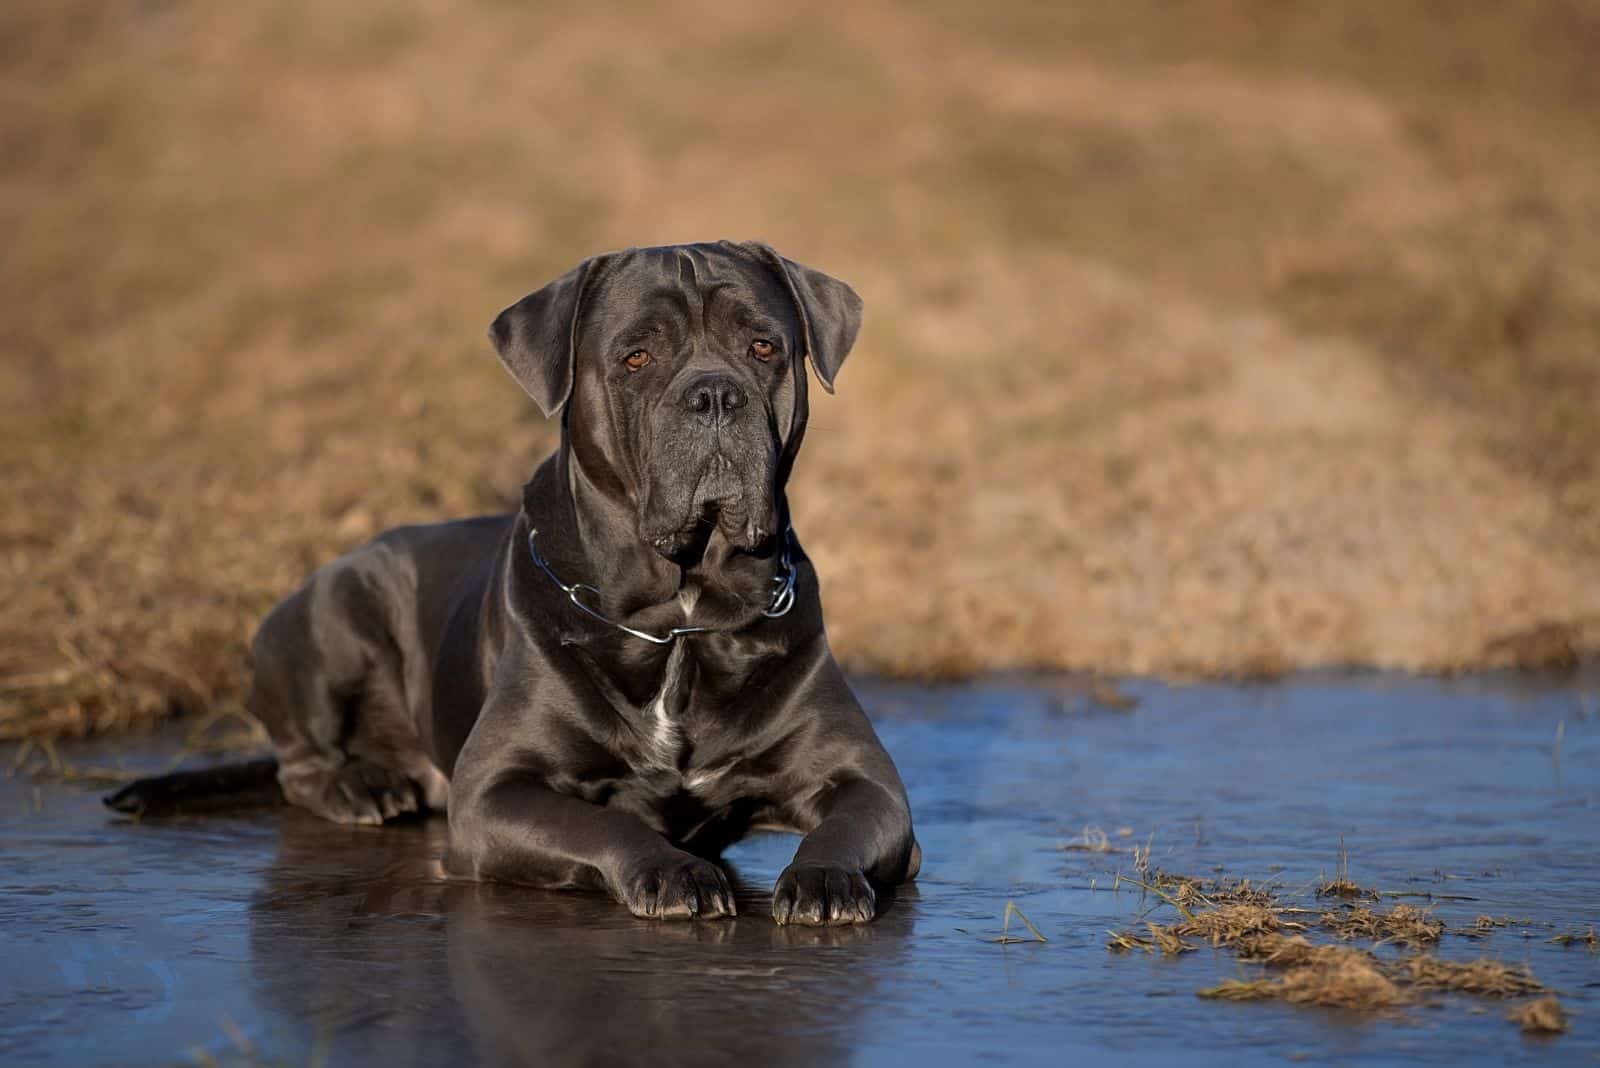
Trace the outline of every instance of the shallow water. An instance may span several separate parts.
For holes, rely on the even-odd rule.
[[[691,1063],[732,1057],[764,1066],[829,1062],[1058,1063],[1072,1056],[1164,1061],[1438,1061],[1600,1060],[1600,955],[1546,943],[1551,934],[1600,921],[1600,685],[1336,678],[1261,687],[1124,685],[1140,702],[1129,712],[1099,706],[1081,683],[1044,678],[935,689],[864,683],[861,694],[907,781],[926,858],[922,877],[866,929],[776,928],[764,899],[795,843],[775,836],[741,844],[727,855],[741,889],[737,921],[642,923],[601,898],[447,882],[441,877],[442,821],[374,830],[335,827],[290,810],[140,823],[112,818],[83,787],[0,780],[0,1064],[191,1064],[198,1050],[223,1062],[437,1064]],[[1107,953],[1106,930],[1131,924],[1157,903],[1111,883],[1132,867],[1131,847],[1151,843],[1153,865],[1171,872],[1276,880],[1298,895],[1337,866],[1342,835],[1354,880],[1383,889],[1435,895],[1436,914],[1457,931],[1481,913],[1519,920],[1480,942],[1446,932],[1440,955],[1525,962],[1563,997],[1573,1029],[1555,1040],[1522,1037],[1499,1002],[1449,997],[1381,1019],[1284,1005],[1203,1002],[1194,990],[1251,970],[1208,948],[1173,961]],[[1006,901],[1015,900],[1049,942],[995,945]],[[117,746],[130,765],[157,767],[174,744],[170,737]],[[1094,854],[1062,850],[1087,824],[1107,828],[1120,853]],[[108,763],[108,746],[69,749],[68,759]]]

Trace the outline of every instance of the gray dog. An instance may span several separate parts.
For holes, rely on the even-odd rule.
[[[251,710],[270,730],[277,780],[289,800],[336,822],[375,823],[427,809],[449,811],[448,868],[457,875],[558,888],[602,888],[640,917],[721,917],[736,911],[728,880],[713,858],[753,829],[789,830],[805,837],[772,894],[777,923],[838,924],[871,921],[876,891],[914,877],[921,863],[904,787],[826,645],[816,575],[791,525],[785,487],[807,424],[806,357],[829,390],[859,330],[861,301],[845,283],[782,258],[765,245],[721,243],[630,250],[595,257],[499,314],[489,332],[504,365],[547,415],[562,415],[562,443],[525,485],[520,513],[390,531],[320,570],[268,615],[255,639]],[[191,777],[138,782],[107,801],[116,809],[145,810],[197,788]]]

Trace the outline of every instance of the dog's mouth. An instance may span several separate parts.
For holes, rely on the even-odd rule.
[[[677,512],[677,521],[659,515],[653,520],[647,515],[642,524],[644,539],[657,552],[682,567],[690,567],[701,560],[713,535],[717,533],[735,550],[750,553],[756,552],[768,544],[776,533],[777,520],[772,491],[758,488],[752,493],[750,472],[741,472],[728,457],[719,452],[711,456],[699,478],[686,495],[688,506]]]

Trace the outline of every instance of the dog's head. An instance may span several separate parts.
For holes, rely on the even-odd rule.
[[[806,424],[804,360],[810,358],[819,379],[829,391],[861,325],[861,301],[849,285],[783,258],[763,244],[723,242],[629,250],[595,257],[503,311],[489,331],[503,364],[548,415],[562,414],[566,443],[587,477],[619,492],[635,505],[641,539],[664,556],[676,559],[717,530],[735,548],[754,550],[779,532],[782,485]]]

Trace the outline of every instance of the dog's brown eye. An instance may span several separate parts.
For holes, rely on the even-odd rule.
[[[763,339],[757,339],[750,344],[749,354],[762,362],[769,362],[774,352],[774,346],[770,341]]]
[[[653,358],[649,352],[641,349],[631,351],[627,356],[624,361],[630,371],[638,371],[651,362]]]

